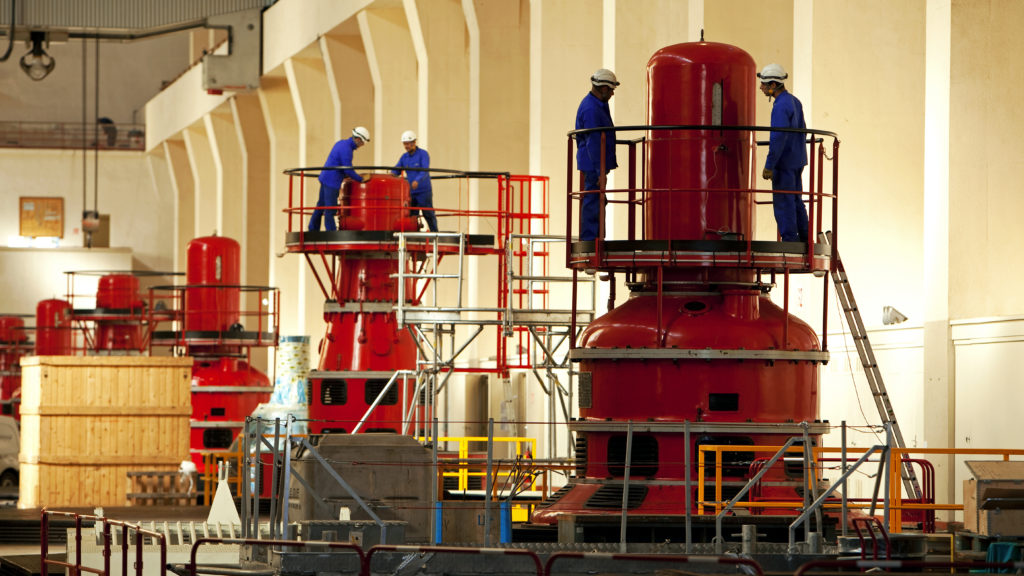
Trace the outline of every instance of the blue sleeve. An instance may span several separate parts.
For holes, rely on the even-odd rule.
[[[342,146],[339,152],[339,166],[352,166],[353,150],[351,146]],[[355,181],[359,182],[363,181],[362,177],[353,169],[349,168],[342,171],[342,174],[346,177],[350,178]]]
[[[600,166],[601,132],[595,132],[584,135],[586,143],[585,148],[585,152],[591,163],[597,170]],[[600,119],[597,110],[593,108],[586,108],[581,115],[581,122],[582,128],[595,128],[601,126]]]
[[[769,147],[769,151],[764,168],[773,169],[785,154],[785,149],[789,140],[789,133],[772,131],[770,134]],[[777,100],[772,110],[771,119],[771,127],[780,127],[789,128],[791,123],[790,120],[791,114],[790,107]]]
[[[401,170],[404,166],[404,161],[405,154],[402,154],[399,158],[395,165],[395,169],[391,170],[391,174],[395,176],[399,176],[401,174],[402,170]]]
[[[430,187],[430,177],[428,172],[424,170],[415,170],[411,175],[410,182],[414,181],[418,182],[417,190],[424,190]],[[429,153],[421,148],[423,160],[421,168],[430,168],[430,162]]]

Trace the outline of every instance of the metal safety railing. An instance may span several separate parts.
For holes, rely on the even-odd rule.
[[[145,124],[114,124],[70,122],[43,122],[7,121],[0,123],[0,147],[17,148],[82,149],[106,151],[110,150],[141,151],[145,150]]]
[[[665,194],[732,194],[744,198],[737,208],[746,207],[745,227],[752,232],[753,207],[759,203],[768,204],[771,200],[759,201],[756,197],[774,193],[798,194],[808,202],[808,257],[813,257],[812,244],[818,232],[825,232],[824,212],[831,208],[831,231],[836,234],[838,227],[838,214],[834,205],[838,200],[839,135],[829,131],[812,129],[776,128],[760,126],[685,125],[630,125],[601,128],[581,129],[568,132],[567,149],[566,241],[572,242],[574,215],[581,222],[582,205],[573,210],[573,201],[580,201],[587,193],[602,196],[602,204],[624,204],[627,208],[627,234],[625,240],[647,240],[647,205],[652,199]],[[746,182],[725,182],[723,186],[683,188],[653,188],[647,185],[650,155],[655,148],[685,142],[705,142],[709,148],[697,153],[720,152],[725,141],[739,149],[730,152],[730,161],[740,178],[745,178]],[[805,135],[808,146],[809,191],[757,189],[757,179],[761,172],[757,167],[757,135],[770,132],[795,133]],[[574,183],[582,183],[582,178],[575,178],[574,139],[593,133],[601,134],[601,171],[605,172],[606,147],[626,148],[627,158],[627,186],[622,188],[588,191],[574,190]],[[599,254],[607,232],[604,210],[599,211],[599,232],[595,247]],[[824,181],[826,161],[832,165],[830,188],[826,190]],[[746,252],[749,259],[753,237],[739,238],[746,243]],[[831,156],[826,154],[824,139],[831,139]],[[722,175],[723,179],[726,159],[722,158]],[[629,138],[634,133],[641,133],[636,138]],[[824,204],[831,199],[832,207]],[[638,168],[638,148],[641,154]],[[571,263],[567,255],[567,267]],[[711,180],[717,172],[706,179]]]
[[[111,531],[112,526],[122,527],[122,537],[121,576],[127,576],[129,563],[130,533],[134,534],[135,544],[135,559],[132,565],[136,576],[142,576],[144,567],[143,556],[144,538],[149,538],[156,542],[159,550],[159,566],[164,567],[167,562],[167,546],[166,537],[163,533],[144,529],[139,525],[98,516],[48,510],[44,508],[41,512],[40,533],[41,543],[40,562],[40,576],[48,576],[50,566],[65,568],[72,576],[78,576],[85,573],[107,576],[112,574],[111,570],[113,538]],[[50,519],[55,516],[75,519],[75,556],[73,560],[69,558],[63,561],[49,558],[49,539]],[[86,567],[82,561],[82,535],[83,521],[102,523],[103,568]]]

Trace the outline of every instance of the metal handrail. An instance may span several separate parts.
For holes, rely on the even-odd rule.
[[[554,564],[561,560],[573,558],[580,559],[611,561],[639,561],[665,563],[716,564],[750,568],[756,576],[764,576],[764,571],[760,564],[753,560],[747,558],[718,556],[695,556],[671,554],[624,554],[583,552],[556,552],[549,557],[545,565],[545,575],[552,576]]]
[[[128,575],[128,565],[129,531],[134,531],[136,539],[136,556],[134,565],[136,576],[143,576],[143,536],[150,537],[158,542],[161,568],[166,565],[167,553],[166,536],[161,533],[144,529],[139,525],[92,515],[86,515],[70,512],[53,511],[43,508],[41,512],[40,531],[41,544],[40,565],[40,576],[48,576],[48,567],[52,565],[66,568],[72,576],[79,576],[83,572],[105,576],[111,575],[111,526],[120,526],[123,530],[121,575]],[[75,519],[75,536],[76,550],[74,562],[53,560],[48,558],[49,530],[49,521],[51,516],[61,516]],[[103,569],[98,569],[82,565],[82,524],[83,520],[103,523]]]

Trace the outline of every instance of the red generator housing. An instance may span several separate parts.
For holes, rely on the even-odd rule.
[[[71,305],[68,301],[59,299],[48,299],[38,302],[36,309],[36,332],[35,355],[40,356],[65,356],[74,354],[72,326]]]
[[[6,315],[0,315],[0,415],[11,416],[20,420],[19,401],[21,382],[20,358],[30,353],[33,345],[30,341],[23,319],[20,315]]]
[[[180,330],[172,333],[160,332],[154,335],[154,343],[166,343],[172,338],[177,353],[194,357],[192,376],[192,409],[190,445],[192,458],[201,473],[204,469],[203,452],[227,451],[241,431],[245,421],[260,404],[268,401],[273,388],[268,376],[250,364],[250,348],[276,345],[277,335],[276,320],[259,312],[249,314],[242,304],[243,294],[254,299],[252,304],[264,310],[265,293],[277,292],[269,288],[240,285],[240,266],[241,250],[237,241],[225,237],[211,236],[194,239],[187,244],[186,286],[175,287],[178,316],[181,320]],[[256,324],[246,327],[242,321]]]
[[[240,284],[241,249],[237,241],[225,237],[211,236],[192,239],[186,247],[187,268],[185,285],[157,286],[150,289],[150,325],[162,325],[152,333],[151,346],[168,346],[174,355],[193,357],[191,392],[192,411],[189,453],[201,474],[205,471],[204,457],[208,454],[228,451],[249,417],[260,403],[267,402],[273,389],[267,375],[251,365],[251,348],[277,346],[279,297],[275,288]],[[173,322],[170,331],[161,323]]]
[[[398,273],[393,232],[415,230],[416,222],[409,214],[409,188],[406,180],[388,175],[375,175],[366,182],[344,181],[341,193],[340,230],[331,250],[341,252],[331,280],[334,299],[325,302],[326,333],[320,342],[318,370],[310,374],[309,412],[311,433],[351,433],[397,370],[416,369],[417,349],[409,332],[398,325],[393,307],[398,300],[398,287],[393,275]],[[411,398],[416,381],[398,379],[358,431],[399,433],[404,417],[402,400]],[[405,292],[411,302],[411,282]]]
[[[569,356],[579,364],[579,420],[569,423],[576,436],[576,475],[556,501],[534,513],[535,523],[555,523],[559,514],[618,516],[624,501],[630,516],[664,517],[698,511],[698,485],[705,481],[705,500],[714,500],[714,466],[721,464],[724,500],[736,495],[766,453],[724,452],[719,464],[711,453],[705,466],[713,481],[696,476],[699,445],[782,445],[793,436],[803,436],[816,444],[825,428],[819,419],[818,364],[826,357],[813,328],[770,301],[758,264],[719,256],[742,245],[745,252],[792,250],[794,262],[806,255],[807,244],[772,242],[747,244],[755,229],[753,197],[748,190],[753,164],[751,131],[686,128],[696,126],[752,127],[755,123],[756,69],[751,56],[735,46],[699,41],[659,49],[649,61],[642,238],[619,241],[575,242],[570,266],[626,273],[631,298],[589,324]],[[773,466],[759,484],[759,498],[802,502],[803,461],[797,466]],[[630,458],[631,479],[627,496],[623,496],[628,430],[632,431]],[[752,514],[792,514],[793,510],[756,510]],[[685,494],[687,453],[692,493]],[[638,255],[661,254],[646,266]]]

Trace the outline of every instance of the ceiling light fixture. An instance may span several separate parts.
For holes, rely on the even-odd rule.
[[[46,33],[42,31],[31,31],[30,36],[31,50],[23,56],[20,61],[20,65],[22,69],[32,80],[37,81],[42,80],[48,76],[55,66],[55,60],[43,49],[46,42]]]

